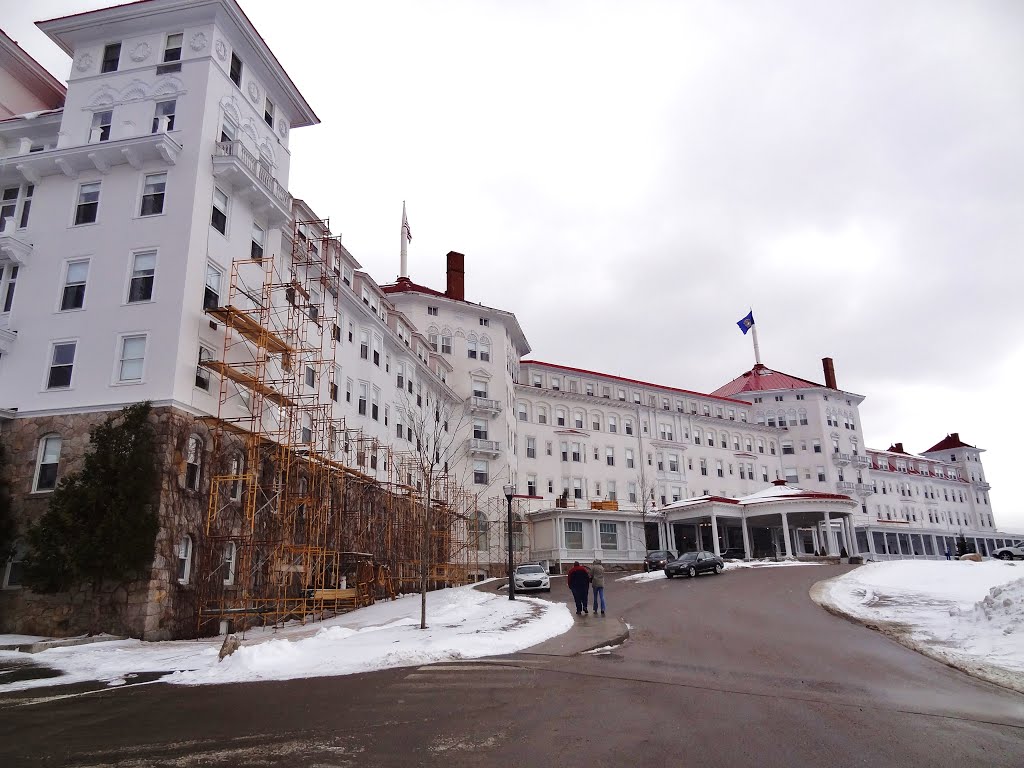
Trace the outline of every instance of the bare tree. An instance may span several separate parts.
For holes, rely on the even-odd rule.
[[[449,557],[451,553],[438,553],[432,543],[433,535],[452,525],[455,519],[448,509],[443,509],[451,500],[447,495],[451,489],[461,487],[453,475],[459,451],[464,441],[462,434],[466,426],[466,415],[462,400],[449,388],[441,384],[424,394],[420,391],[416,396],[404,395],[399,410],[412,436],[412,459],[418,475],[415,479],[422,511],[420,574],[421,615],[419,628],[426,629],[426,597],[431,569],[439,557]],[[437,498],[442,492],[445,498]]]

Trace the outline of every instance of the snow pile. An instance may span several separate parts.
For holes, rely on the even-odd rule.
[[[123,684],[125,678],[141,672],[171,672],[163,681],[182,684],[205,684],[339,675],[442,661],[511,653],[537,644],[567,631],[574,625],[567,606],[519,596],[516,601],[467,586],[428,593],[427,630],[419,630],[420,596],[414,595],[364,608],[322,623],[290,626],[275,632],[270,629],[248,632],[241,648],[220,662],[218,655],[223,638],[151,643],[129,640],[51,649],[32,655],[0,651],[0,661],[28,661],[59,669],[63,676],[0,685],[0,692],[94,680]]]
[[[894,561],[870,564],[815,586],[811,597],[826,607],[879,629],[920,652],[980,677],[1024,692],[1024,569],[1011,562],[988,560],[980,563],[964,561]]]
[[[732,570],[756,568],[779,567],[816,565],[820,563],[807,562],[792,560],[754,560],[750,561],[725,561],[724,570]],[[646,573],[640,573],[618,578],[617,582],[625,582],[644,583],[666,578],[663,569]]]

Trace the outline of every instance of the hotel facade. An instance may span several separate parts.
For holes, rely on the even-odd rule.
[[[405,273],[389,284],[375,281],[330,229],[329,221],[288,190],[291,131],[317,125],[318,117],[234,0],[149,0],[39,23],[70,59],[66,90],[6,36],[0,37],[4,115],[0,115],[0,432],[8,456],[7,478],[19,534],[2,566],[0,631],[80,632],[88,596],[34,596],[20,584],[25,529],[40,518],[61,478],[80,467],[92,427],[127,404],[150,400],[160,432],[163,477],[157,552],[151,572],[121,591],[131,610],[105,607],[118,630],[153,639],[187,635],[204,603],[200,576],[217,581],[219,604],[246,567],[269,567],[220,514],[233,504],[256,515],[265,485],[256,444],[289,444],[299,456],[317,455],[346,476],[408,494],[423,490],[422,437],[415,428],[425,415],[444,413],[443,477],[462,510],[461,557],[471,577],[504,573],[509,539],[517,561],[543,561],[555,570],[579,558],[636,566],[648,549],[743,548],[747,556],[858,553],[870,558],[941,557],[961,532],[984,553],[1019,536],[998,532],[979,450],[953,433],[916,455],[896,443],[883,452],[866,446],[859,412],[865,396],[841,390],[827,358],[821,383],[756,366],[709,394],[531,359],[531,348],[514,312],[467,301],[465,256],[450,252],[444,290],[416,284]],[[321,502],[313,475],[297,473],[275,500],[302,515]],[[507,529],[503,484],[516,486],[513,531]],[[313,561],[296,560],[278,572],[308,573]],[[337,525],[331,500],[323,513]]]

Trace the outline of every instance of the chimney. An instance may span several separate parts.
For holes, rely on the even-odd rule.
[[[834,366],[832,358],[827,357],[822,359],[825,382],[826,387],[832,389],[838,389],[836,381]]]
[[[458,252],[450,251],[447,255],[447,285],[445,294],[448,298],[461,301],[465,301],[464,280],[464,255]]]
[[[957,442],[961,442],[959,436],[958,432],[954,432],[950,435],[953,440]]]
[[[902,442],[896,442],[894,445],[895,452],[900,453],[905,453],[904,447]]]

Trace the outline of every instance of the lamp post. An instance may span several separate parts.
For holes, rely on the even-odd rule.
[[[504,484],[503,489],[507,502],[508,571],[508,590],[509,600],[515,600],[514,567],[513,562],[512,501],[516,490],[514,484]]]

